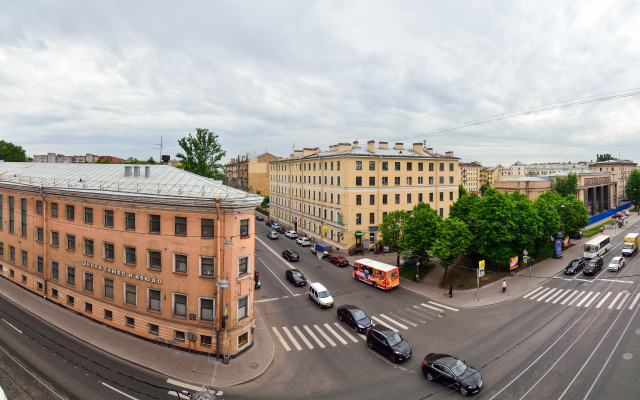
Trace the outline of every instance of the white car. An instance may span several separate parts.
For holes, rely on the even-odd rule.
[[[293,239],[297,238],[297,233],[294,231],[286,231],[285,234],[286,237]]]
[[[332,296],[328,291],[322,284],[318,283],[314,283],[309,286],[309,298],[315,302],[320,308],[327,308],[332,307],[334,302]]]
[[[310,246],[310,242],[309,238],[303,237],[299,237],[296,239],[296,243],[303,247],[305,247]]]
[[[617,271],[623,267],[625,261],[624,257],[614,257],[611,261],[608,267],[609,272],[610,271]]]

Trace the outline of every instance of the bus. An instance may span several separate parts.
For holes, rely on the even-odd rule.
[[[599,235],[589,241],[583,245],[584,254],[584,258],[593,258],[599,256],[601,256],[608,251],[611,246],[610,236],[604,235]]]
[[[399,286],[399,271],[397,267],[369,259],[363,259],[355,261],[353,269],[354,269],[353,275],[354,279],[362,281],[371,285],[375,288],[379,288],[387,290]]]

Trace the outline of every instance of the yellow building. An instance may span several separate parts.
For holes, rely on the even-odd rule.
[[[494,183],[499,180],[502,175],[502,171],[503,167],[499,165],[495,167],[486,167],[481,170],[481,185],[486,182],[489,186],[493,187]]]
[[[611,160],[593,163],[589,164],[591,168],[599,172],[612,172],[614,176],[613,178],[616,187],[613,189],[617,191],[618,198],[626,198],[625,193],[625,188],[628,176],[633,169],[636,169],[637,163],[627,160],[611,159]]]
[[[228,185],[232,187],[252,193],[259,191],[262,196],[268,196],[270,192],[269,175],[269,168],[267,164],[279,158],[269,153],[264,153],[259,155],[253,155],[239,156],[226,165],[225,174],[228,180]]]
[[[459,163],[460,175],[460,184],[464,187],[467,192],[476,192],[480,190],[480,186],[485,182],[482,179],[482,174],[483,168],[480,162],[475,161],[471,163]]]
[[[415,143],[412,148],[405,149],[403,143],[397,143],[390,149],[387,142],[379,142],[377,149],[374,141],[369,141],[362,149],[356,140],[353,145],[346,143],[330,146],[329,150],[322,152],[317,148],[307,148],[295,151],[291,157],[270,163],[271,185],[270,218],[284,226],[317,237],[343,251],[353,252],[357,249],[371,247],[378,239],[378,226],[387,213],[400,209],[409,211],[419,202],[429,203],[442,217],[448,217],[449,207],[458,197],[458,188],[460,176],[458,161],[450,151],[443,155],[435,154],[431,148],[424,149],[421,143]]]

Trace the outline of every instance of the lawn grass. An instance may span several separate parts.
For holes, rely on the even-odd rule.
[[[592,228],[588,230],[583,230],[583,235],[586,237],[590,237],[596,234],[600,233],[600,228],[604,226],[605,225],[615,224],[617,222],[613,220],[609,220]]]
[[[411,265],[413,266],[401,267],[399,269],[399,273],[400,277],[402,277],[406,279],[415,280],[416,272],[416,265]],[[419,275],[421,280],[434,268],[435,264],[430,262],[428,263],[422,263],[419,267]]]

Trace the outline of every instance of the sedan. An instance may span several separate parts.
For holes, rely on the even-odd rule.
[[[294,284],[294,286],[305,286],[307,282],[306,278],[304,276],[299,270],[295,269],[291,269],[286,271],[286,279]]]
[[[278,239],[278,233],[274,231],[271,231],[267,233],[267,237],[271,239]]]
[[[464,362],[450,355],[430,353],[426,356],[422,362],[422,372],[429,381],[438,381],[450,388],[460,390],[462,395],[467,395],[477,393],[483,386],[482,376],[478,370],[469,366]]]
[[[293,239],[297,238],[297,232],[293,231],[286,231],[285,234],[285,236],[291,239]]]
[[[299,237],[296,239],[296,243],[303,247],[305,247],[310,246],[310,242],[309,238],[303,237]]]
[[[357,333],[365,333],[369,331],[372,327],[372,323],[368,316],[361,310],[357,307],[353,305],[343,305],[339,307],[338,306],[337,311],[338,319],[345,323],[349,326]]]
[[[623,210],[619,212],[626,216],[629,216],[630,214],[631,213],[627,210]]]
[[[259,221],[263,221],[264,219],[265,218],[261,215],[260,214],[256,215],[256,220]]]
[[[348,266],[349,262],[344,256],[340,255],[332,255],[328,257],[328,261],[340,267]]]
[[[617,271],[623,267],[624,266],[625,258],[620,256],[618,257],[614,257],[611,261],[608,267],[609,272],[610,271]]]
[[[583,269],[586,264],[586,260],[582,259],[573,259],[564,270],[565,274],[576,274],[579,270]]]
[[[286,249],[288,250],[283,251],[282,255],[285,258],[289,261],[299,261],[299,257],[298,253],[292,250]]]
[[[272,227],[272,222],[268,220],[267,219],[266,224],[268,227]]]

